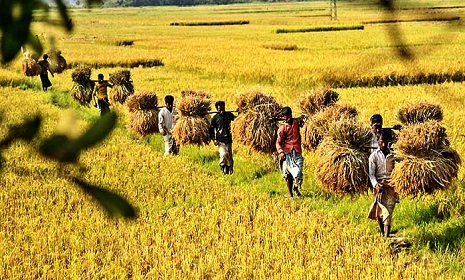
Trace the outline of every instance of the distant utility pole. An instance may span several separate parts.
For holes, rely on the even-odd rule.
[[[330,0],[330,6],[331,20],[337,20],[337,13],[336,0]]]

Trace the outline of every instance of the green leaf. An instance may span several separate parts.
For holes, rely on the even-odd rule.
[[[76,145],[75,141],[71,140],[65,135],[52,135],[51,137],[43,141],[39,148],[40,153],[45,156],[52,159],[56,160],[60,162],[72,163],[76,163],[78,159],[81,149]]]
[[[55,2],[58,8],[64,26],[67,31],[71,31],[73,26],[72,23],[72,22],[68,15],[66,6],[65,5],[62,0],[55,0]]]
[[[92,125],[81,137],[76,140],[78,146],[83,149],[88,148],[102,141],[113,129],[116,124],[117,116],[115,112],[110,112],[105,114]]]
[[[24,120],[24,122],[20,124],[10,126],[9,128],[7,137],[0,142],[0,147],[5,148],[9,146],[14,140],[20,140],[31,141],[38,131],[41,123],[41,117],[38,115],[32,118]]]
[[[137,217],[135,208],[125,199],[119,195],[105,189],[94,186],[85,182],[78,178],[72,178],[74,183],[81,187],[85,192],[93,197],[107,212],[111,216],[115,216],[119,215],[128,218],[133,219]]]

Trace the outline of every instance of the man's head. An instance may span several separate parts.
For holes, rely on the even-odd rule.
[[[166,95],[164,99],[165,100],[165,104],[168,109],[172,109],[173,107],[174,101],[174,97],[171,95]]]
[[[44,54],[43,57],[44,60],[47,60],[48,59],[48,55],[46,54]]]
[[[286,106],[287,107],[282,108],[282,112],[281,112],[285,120],[287,121],[292,118],[292,109],[290,107]]]
[[[101,72],[99,75],[98,73],[98,79],[99,81],[103,81],[104,80],[104,76]]]
[[[386,129],[381,129],[377,134],[378,140],[378,144],[381,150],[385,150],[389,149],[389,146],[393,139],[392,138],[392,134],[390,130]]]
[[[217,101],[215,104],[215,108],[216,108],[218,113],[221,114],[223,114],[225,111],[225,102],[223,101]]]
[[[370,121],[372,130],[374,133],[378,133],[382,128],[383,123],[383,119],[381,115],[379,114],[375,114],[371,116]]]

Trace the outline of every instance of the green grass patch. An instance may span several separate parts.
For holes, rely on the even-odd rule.
[[[442,22],[459,21],[461,18],[457,16],[455,17],[444,17],[432,18],[412,19],[400,19],[384,20],[380,20],[363,22],[363,24],[379,24],[394,23],[413,22]]]
[[[276,33],[280,34],[281,33],[296,33],[315,32],[319,32],[336,31],[357,30],[362,30],[364,29],[364,25],[346,25],[344,26],[320,26],[307,28],[289,29],[278,29],[277,28]]]
[[[296,50],[298,49],[297,45],[293,44],[270,44],[266,45],[263,45],[264,48],[274,50],[278,50],[291,51]]]

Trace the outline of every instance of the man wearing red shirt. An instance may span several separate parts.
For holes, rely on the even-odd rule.
[[[293,197],[293,190],[297,196],[302,196],[299,190],[301,186],[303,178],[303,162],[300,129],[303,125],[303,121],[292,117],[292,111],[290,107],[284,107],[282,113],[285,120],[279,125],[277,136],[276,146],[280,161],[280,167],[283,177],[285,180],[290,196]]]

